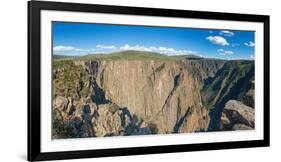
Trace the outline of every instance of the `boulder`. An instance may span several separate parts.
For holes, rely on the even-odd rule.
[[[61,111],[66,111],[66,110],[68,106],[68,99],[66,98],[67,97],[57,96],[54,101],[53,103],[54,107],[55,108],[59,109]]]
[[[237,130],[254,129],[255,125],[255,113],[254,109],[246,105],[239,101],[235,100],[231,100],[227,102],[224,108],[223,113],[221,117],[221,129],[224,130]]]

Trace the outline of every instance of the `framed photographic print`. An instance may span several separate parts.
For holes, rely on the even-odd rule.
[[[236,148],[269,146],[269,16],[195,11],[98,5],[71,3],[30,1],[28,5],[28,68],[29,72],[28,81],[28,161],[47,160],[133,155]]]

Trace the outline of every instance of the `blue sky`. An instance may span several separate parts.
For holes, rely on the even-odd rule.
[[[64,55],[81,55],[101,53],[108,53],[125,50],[136,50],[157,52],[168,55],[174,55],[193,54],[205,57],[227,59],[254,59],[254,52],[255,40],[253,31],[237,31],[227,30],[205,29],[183,28],[152,27],[144,26],[111,25],[103,24],[68,23],[62,22],[53,22],[52,26],[53,36],[53,54]]]

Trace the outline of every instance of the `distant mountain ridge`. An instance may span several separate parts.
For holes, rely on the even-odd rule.
[[[140,51],[130,50],[126,50],[128,51],[123,51],[115,52],[107,54],[90,54],[82,56],[75,56],[57,55],[53,55],[53,58],[56,59],[72,59],[91,60],[136,60],[175,60],[194,59],[203,59],[203,57],[191,54],[183,55],[174,55],[168,56],[168,55],[155,52]]]
[[[61,55],[53,54],[53,59],[74,59],[78,57],[80,56],[75,56]]]

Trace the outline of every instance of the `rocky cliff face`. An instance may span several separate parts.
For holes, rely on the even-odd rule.
[[[253,61],[228,61],[219,69],[214,77],[207,78],[204,82],[204,85],[201,93],[204,101],[205,106],[209,108],[210,112],[209,114],[211,118],[208,131],[214,131],[219,130],[220,122],[220,118],[222,114],[224,108],[226,104],[229,100],[233,100],[244,101],[247,95],[246,95],[249,90],[254,90],[253,84],[254,78],[254,65]]]
[[[253,75],[249,69],[254,64],[242,63],[247,69],[241,69],[240,64],[236,66],[226,61],[216,60],[206,60],[201,60],[102,60],[96,61],[82,60],[58,61],[54,62],[53,77],[53,138],[63,138],[105,136],[122,135],[158,134],[175,133],[185,133],[211,130],[209,124],[213,124],[212,130],[218,130],[220,125],[220,121],[225,103],[230,99],[242,100],[245,92],[249,90],[248,82],[253,81]],[[234,92],[235,87],[241,87],[240,92]],[[248,97],[247,101],[251,104],[252,102]],[[216,112],[217,115],[213,115],[212,112]]]

